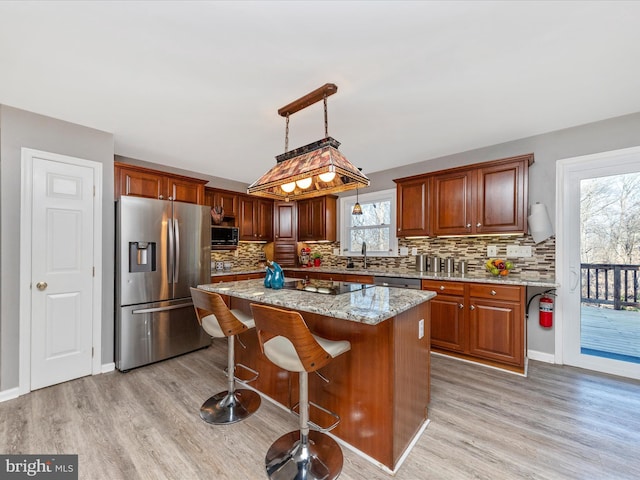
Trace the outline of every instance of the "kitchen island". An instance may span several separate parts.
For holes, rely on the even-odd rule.
[[[359,452],[388,472],[395,472],[427,424],[430,389],[430,301],[435,292],[374,286],[356,287],[352,292],[333,295],[290,289],[273,290],[264,287],[261,279],[202,285],[198,287],[224,295],[231,306],[250,313],[250,303],[260,303],[300,311],[312,333],[333,340],[348,340],[351,344],[351,350],[335,359],[315,375],[309,375],[309,400],[339,415],[340,423],[331,433],[346,446]],[[298,375],[279,369],[261,354],[255,331],[251,330],[239,336],[247,348],[236,347],[236,361],[258,371],[260,377],[249,385],[288,409],[294,406],[298,397]],[[312,407],[311,420],[323,426],[333,423],[331,417]]]

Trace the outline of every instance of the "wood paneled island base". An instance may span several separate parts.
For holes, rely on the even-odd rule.
[[[374,325],[299,310],[313,333],[330,340],[348,340],[351,344],[351,350],[335,359],[318,372],[329,381],[313,374],[309,375],[309,401],[340,415],[340,423],[331,433],[392,472],[398,468],[405,452],[427,424],[430,395],[430,301],[425,301]],[[259,378],[249,385],[289,409],[298,401],[298,375],[276,367],[260,351],[255,330],[241,334],[240,339],[247,348],[237,345],[235,350],[237,362],[259,371]],[[311,406],[311,421],[323,426],[329,426],[335,419]],[[230,307],[249,312],[252,301],[230,295]]]

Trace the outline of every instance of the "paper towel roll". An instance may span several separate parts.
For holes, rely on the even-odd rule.
[[[535,243],[537,244],[545,240],[553,235],[553,229],[545,204],[537,203],[531,206],[531,214],[528,218],[528,224],[530,233],[532,236]]]

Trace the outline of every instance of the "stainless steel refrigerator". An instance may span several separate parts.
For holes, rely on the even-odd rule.
[[[199,326],[190,296],[190,287],[210,282],[210,207],[179,202],[123,196],[116,203],[116,299],[115,346],[116,368],[123,371],[168,358],[210,345],[210,338]]]

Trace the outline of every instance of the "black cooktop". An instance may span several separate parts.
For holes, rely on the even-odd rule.
[[[293,289],[315,293],[334,295],[359,291],[376,285],[371,284],[366,284],[324,280],[289,280],[284,283],[283,289]]]

